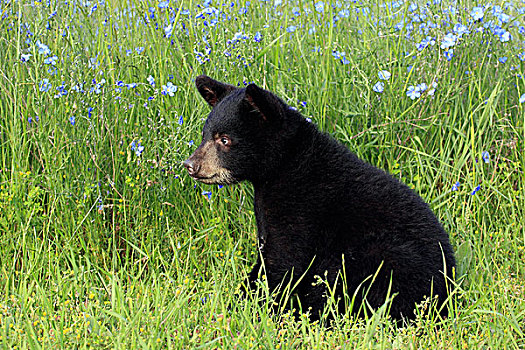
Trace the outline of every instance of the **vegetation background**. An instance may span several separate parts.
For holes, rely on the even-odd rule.
[[[524,0],[486,3],[447,0],[411,1],[180,0],[154,1],[0,0],[0,348],[291,348],[486,349],[525,348],[525,177],[525,132],[524,23]],[[361,320],[339,314],[330,328],[309,321],[306,312],[298,319],[271,314],[257,297],[238,299],[233,294],[256,259],[256,232],[250,184],[216,188],[192,182],[180,164],[200,143],[200,130],[209,110],[194,88],[194,78],[201,73],[242,87],[251,81],[273,91],[361,157],[411,185],[432,207],[449,233],[458,258],[457,289],[448,304],[452,316],[442,321],[427,305],[420,306],[417,322],[400,328],[379,312]]]

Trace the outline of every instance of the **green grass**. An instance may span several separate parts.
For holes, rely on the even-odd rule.
[[[214,27],[195,16],[203,10],[194,0],[183,0],[191,15],[178,10],[178,2],[170,1],[171,10],[159,10],[158,3],[133,0],[128,4],[114,0],[98,4],[96,11],[79,3],[0,2],[0,260],[0,348],[337,348],[403,348],[516,349],[525,347],[525,144],[525,104],[518,102],[525,89],[523,61],[516,55],[523,51],[523,36],[511,22],[503,25],[512,35],[511,42],[502,42],[485,28],[485,34],[473,32],[477,24],[470,24],[471,33],[457,41],[453,59],[448,62],[439,46],[449,27],[430,29],[437,44],[420,52],[414,45],[426,36],[415,32],[407,39],[408,28],[392,29],[403,17],[410,18],[409,2],[393,9],[375,1],[366,5],[343,2],[352,16],[338,20],[337,26],[325,24],[340,11],[325,3],[323,15],[315,11],[313,2],[298,1],[281,5],[253,0],[251,5],[211,2],[223,13]],[[458,258],[457,287],[448,305],[452,316],[444,320],[434,316],[431,308],[422,305],[416,323],[400,328],[384,316],[383,310],[362,320],[339,314],[330,328],[309,321],[306,314],[299,319],[271,313],[268,293],[263,284],[261,297],[238,298],[233,295],[256,259],[256,232],[250,184],[220,188],[194,183],[180,165],[200,141],[200,131],[209,110],[192,83],[200,73],[234,84],[252,81],[274,92],[367,161],[386,170],[410,185],[429,203],[449,233]],[[405,95],[409,85],[438,83],[434,96],[426,92],[413,101]],[[58,58],[53,75],[36,45],[38,39]],[[372,91],[380,69],[393,73],[382,94]],[[448,22],[467,22],[473,4],[464,3]],[[441,24],[448,2],[428,7],[429,17]],[[519,2],[503,11],[523,23]],[[179,88],[172,97],[163,95],[160,87],[170,81]],[[151,5],[157,9],[148,26],[140,21]],[[227,41],[240,31],[249,37],[233,45]],[[343,64],[331,53],[343,50],[350,64]],[[166,39],[164,29],[169,19],[174,23],[172,36]],[[130,148],[134,140],[145,147],[139,156]],[[46,92],[40,91],[42,79],[48,79],[53,88]],[[292,7],[309,8],[312,12],[293,15]],[[55,97],[62,82],[69,92],[65,96]],[[136,88],[119,87],[117,82],[137,83]],[[106,80],[97,94],[93,81]],[[490,162],[481,161],[482,151],[490,152]],[[157,86],[151,87],[145,78],[153,75]],[[85,92],[75,92],[72,87],[81,82]],[[253,41],[256,31],[263,35],[260,43]],[[21,61],[21,54],[33,54],[26,63]],[[206,61],[200,64],[195,52],[201,52]],[[366,7],[377,17],[362,14]],[[285,31],[291,24],[297,27],[293,33]],[[461,184],[456,192],[451,188],[458,180]],[[487,8],[484,21],[493,17]],[[509,57],[505,64],[497,58]]]

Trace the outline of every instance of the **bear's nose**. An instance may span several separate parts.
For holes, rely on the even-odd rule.
[[[195,164],[195,163],[191,158],[191,157],[189,158],[183,162],[184,167],[185,167],[190,175],[193,176],[197,173],[199,169],[199,165]]]

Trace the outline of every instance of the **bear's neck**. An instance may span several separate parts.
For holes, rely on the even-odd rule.
[[[338,142],[326,133],[320,132],[315,125],[305,120],[299,113],[295,112],[293,116],[293,134],[287,140],[284,147],[281,151],[281,156],[276,162],[277,166],[266,169],[261,169],[258,177],[250,180],[253,184],[256,192],[264,191],[265,188],[278,186],[299,188],[312,185],[312,174],[317,183],[329,181],[334,179],[328,179],[322,174],[338,172],[337,168],[339,164],[347,163],[342,158],[355,157],[346,147]]]

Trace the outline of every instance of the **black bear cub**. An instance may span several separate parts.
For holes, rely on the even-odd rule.
[[[318,275],[326,279],[341,298],[345,292],[354,301],[353,312],[357,312],[361,307],[377,309],[384,304],[388,296],[394,296],[388,313],[396,320],[414,318],[415,305],[430,296],[437,297],[440,304],[447,298],[455,260],[449,237],[426,203],[411,189],[383,171],[359,159],[343,145],[319,130],[299,113],[273,94],[253,84],[241,89],[216,81],[206,76],[198,76],[196,80],[197,89],[212,109],[204,125],[202,143],[184,163],[191,177],[206,184],[232,184],[248,179],[254,186],[254,203],[260,252],[258,261],[249,276],[249,284],[253,286],[263,264],[269,288],[276,291],[281,283],[299,282],[294,291],[300,300],[303,310],[310,309],[312,318],[319,318],[327,299],[326,284],[316,282]],[[344,302],[340,302],[340,312],[345,312]]]

